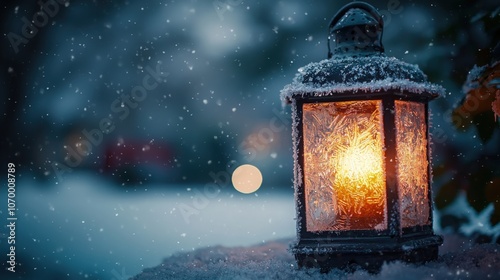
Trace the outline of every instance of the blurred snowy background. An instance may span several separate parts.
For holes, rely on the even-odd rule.
[[[272,239],[294,236],[294,209],[291,185],[292,171],[291,142],[288,110],[282,108],[278,93],[294,76],[300,66],[326,58],[326,30],[331,18],[347,1],[250,1],[232,0],[210,1],[41,1],[37,2],[2,1],[1,104],[1,167],[12,161],[17,165],[18,242],[19,278],[58,279],[120,279],[125,272],[129,277],[159,263],[170,254],[211,245],[249,245]],[[384,41],[386,54],[420,66],[430,80],[447,88],[447,96],[433,102],[435,190],[439,195],[439,209],[453,209],[458,196],[468,208],[463,214],[444,210],[443,231],[482,236],[484,240],[496,242],[498,231],[490,224],[486,231],[483,226],[499,210],[500,132],[492,117],[481,115],[473,121],[474,128],[463,131],[456,128],[450,114],[464,96],[461,88],[472,66],[489,64],[495,57],[494,47],[499,41],[499,9],[497,1],[432,1],[378,0],[370,1],[383,15],[385,20]],[[255,194],[243,195],[233,189],[226,179],[235,167],[247,163],[257,166],[263,174],[263,184]],[[206,185],[217,180],[226,182],[220,192],[207,194]],[[6,230],[2,230],[1,251],[6,252]],[[478,213],[484,214],[479,222],[470,218]],[[0,208],[2,220],[6,215],[6,204]],[[133,94],[140,95],[140,101],[128,99]],[[7,256],[1,253],[2,267]],[[0,177],[5,180],[6,167]],[[7,197],[3,187],[0,195]],[[463,230],[465,224],[473,230]]]

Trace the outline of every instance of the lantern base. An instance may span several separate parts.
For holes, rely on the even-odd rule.
[[[291,252],[295,254],[295,258],[298,264],[299,268],[320,268],[321,272],[327,272],[334,268],[351,272],[359,268],[364,269],[371,273],[379,273],[384,262],[398,261],[402,261],[410,263],[424,263],[430,261],[436,260],[438,256],[438,247],[442,244],[443,240],[441,236],[432,235],[430,236],[415,238],[397,242],[385,240],[377,243],[377,238],[360,242],[352,239],[345,243],[336,242],[334,243],[315,243],[301,244],[301,242],[291,248]]]

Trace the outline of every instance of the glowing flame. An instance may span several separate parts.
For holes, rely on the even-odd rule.
[[[373,144],[364,147],[358,146],[351,146],[341,153],[339,155],[336,161],[338,174],[337,179],[340,180],[349,181],[349,183],[354,183],[354,186],[359,188],[360,186],[369,184],[376,178],[382,174],[381,163],[382,165],[382,160],[380,152],[377,152]]]
[[[373,119],[361,130],[358,125],[352,122],[349,126],[349,131],[343,136],[350,141],[341,143],[335,147],[336,151],[336,156],[331,159],[331,167],[334,172],[334,187],[337,191],[337,195],[346,203],[344,209],[351,209],[350,214],[354,214],[362,216],[369,216],[380,211],[376,211],[369,205],[374,205],[376,208],[383,203],[385,195],[385,184],[383,163],[382,140],[381,133],[377,133],[378,123]]]

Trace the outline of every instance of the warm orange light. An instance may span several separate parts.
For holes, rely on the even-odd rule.
[[[420,103],[396,100],[395,104],[396,130],[397,143],[396,147],[398,163],[397,174],[399,202],[399,207],[401,214],[401,227],[407,227],[430,224],[429,214],[430,210],[428,199],[428,188],[429,184],[428,169],[428,151],[425,111],[425,105]]]
[[[240,192],[245,194],[249,194],[254,192],[258,190],[261,185],[263,180],[262,175],[259,169],[252,165],[248,164],[244,164],[235,169],[232,175],[232,182],[235,189]]]
[[[309,231],[368,229],[387,229],[385,214],[386,200],[382,125],[381,118],[381,101],[357,101],[313,104],[304,104],[304,175],[306,202],[306,224]]]
[[[338,186],[349,189],[346,191],[352,191],[363,187],[368,188],[373,185],[379,185],[383,175],[382,160],[382,155],[377,142],[372,140],[369,136],[364,138],[358,135],[348,147],[343,147],[339,149],[338,156],[332,159],[332,164],[337,173],[336,180]]]
[[[352,146],[338,156],[338,160],[335,161],[338,163],[339,170],[338,168],[339,176],[337,177],[342,177],[346,180],[358,182],[357,186],[368,183],[371,173],[377,173],[374,167],[377,166],[378,162],[380,158],[370,147],[366,148],[357,146]]]

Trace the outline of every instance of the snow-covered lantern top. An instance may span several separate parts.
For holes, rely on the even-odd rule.
[[[416,261],[427,261],[437,258],[438,247],[442,242],[442,237],[434,235],[432,227],[432,212],[428,117],[428,102],[444,93],[444,88],[428,82],[424,73],[416,66],[385,55],[382,43],[383,20],[374,7],[363,2],[353,2],[343,7],[334,17],[329,27],[328,59],[301,67],[292,84],[285,86],[281,93],[282,100],[292,105],[294,160],[294,181],[297,215],[297,241],[291,248],[300,266],[319,266],[327,270],[332,267],[346,267],[356,264],[369,269],[378,269],[383,262],[393,260]],[[334,41],[333,54],[330,50],[330,39]]]

